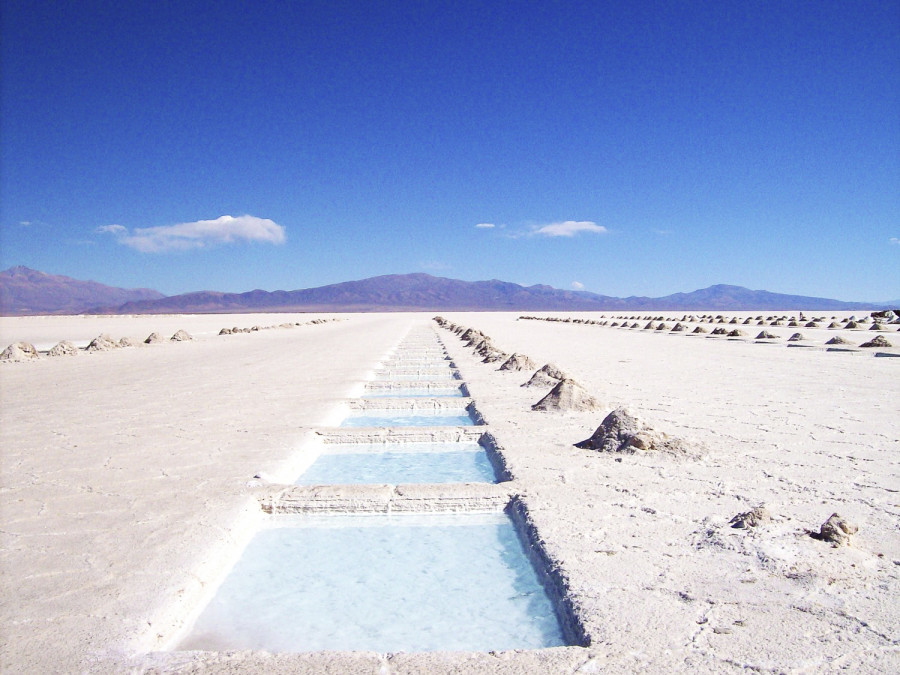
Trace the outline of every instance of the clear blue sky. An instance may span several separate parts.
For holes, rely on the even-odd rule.
[[[2,0],[2,140],[0,144],[0,267],[19,265],[125,287],[148,286],[169,294],[197,290],[297,289],[388,273],[424,272],[466,280],[497,279],[618,295],[663,295],[724,282],[781,292],[861,300],[900,298],[900,3],[863,1],[757,2],[341,2],[33,2]]]

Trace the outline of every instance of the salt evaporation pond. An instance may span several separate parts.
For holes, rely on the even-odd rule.
[[[386,388],[378,389],[367,389],[363,394],[363,399],[392,397],[413,398],[427,397],[432,398],[461,398],[466,397],[459,387],[455,388],[404,388],[390,389]]]
[[[556,615],[509,518],[501,513],[442,515],[290,516],[257,533],[178,649],[227,650],[262,650],[281,652],[329,650],[369,650],[379,652],[450,650],[475,651],[542,648],[566,644]]]
[[[325,453],[321,454],[295,482],[299,485],[350,484],[452,483],[497,483],[496,474],[485,449],[475,442],[429,442],[425,443],[371,443],[329,444]]]
[[[354,414],[341,421],[339,427],[419,427],[442,426],[475,426],[476,422],[468,412],[457,414],[446,412],[438,414],[431,410],[416,411],[406,410],[367,410],[365,414]]]

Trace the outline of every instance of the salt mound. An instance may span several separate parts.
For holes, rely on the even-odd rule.
[[[180,329],[174,333],[170,339],[170,341],[189,341],[193,339],[191,335],[184,330]]]
[[[548,363],[535,372],[529,380],[521,386],[525,387],[540,386],[554,386],[560,381],[567,378],[567,374],[554,364]]]
[[[74,344],[68,341],[61,341],[48,351],[48,356],[73,356],[78,354],[79,350]]]
[[[0,360],[7,361],[20,361],[31,360],[40,358],[39,354],[32,344],[24,342],[18,342],[9,345],[0,355]]]
[[[827,345],[849,345],[854,343],[847,340],[840,336],[836,336],[825,343]]]
[[[849,546],[851,542],[851,536],[858,532],[858,526],[851,523],[836,513],[833,513],[820,528],[819,533],[811,533],[814,538],[831,543],[834,547]]]
[[[728,337],[742,337],[747,335],[747,333],[746,332],[739,329],[734,329],[728,333]]]
[[[852,329],[859,328],[859,324],[855,321],[853,320],[849,320],[845,326],[845,328]]]
[[[871,340],[860,345],[860,346],[864,348],[881,347],[891,347],[893,346],[883,335],[879,335]]]
[[[886,331],[887,329],[883,324],[876,322],[872,324],[872,325],[869,329],[869,330],[874,331]]]
[[[771,520],[771,516],[765,506],[761,505],[747,512],[739,514],[733,517],[730,522],[733,528],[740,529],[745,529],[754,528],[761,524]]]
[[[533,411],[583,411],[600,409],[601,405],[599,401],[588,393],[581,385],[574,380],[566,378],[558,382],[548,394],[531,407]]]
[[[482,360],[483,363],[495,363],[501,361],[506,361],[510,355],[500,350],[495,349],[488,353]]]
[[[804,325],[806,326],[804,327],[811,328],[817,328],[819,327],[817,322],[815,321],[810,321]]]
[[[144,341],[145,344],[153,344],[160,343],[164,341],[162,337],[159,333],[154,332],[149,335]]]
[[[839,324],[835,322],[831,322],[828,327],[828,329],[836,329],[840,328],[840,325]]]
[[[696,334],[707,333],[708,331],[702,327],[700,326],[696,326],[692,332],[692,333]]]
[[[659,324],[656,328],[657,332],[658,331],[670,330],[667,324],[663,322]]]
[[[777,336],[766,331],[762,331],[757,335],[755,339],[778,339],[778,336]]]
[[[679,439],[670,438],[665,434],[654,430],[628,410],[620,408],[613,411],[608,415],[590,438],[575,444],[578,448],[591,449],[607,452],[633,454],[638,450],[651,451],[680,452],[684,450],[683,444]]]
[[[108,334],[101,334],[101,335],[93,339],[86,348],[86,351],[92,352],[107,351],[119,348],[118,343],[111,338]]]
[[[130,337],[124,337],[119,340],[118,345],[120,348],[133,347],[138,345],[137,341]]]
[[[805,339],[803,335],[802,334],[798,332],[791,335],[788,339],[788,341],[793,342],[802,341]]]
[[[232,329],[225,327],[227,328],[222,328],[218,334],[219,335],[229,335],[233,333]]]
[[[714,328],[711,334],[714,335],[727,335],[729,331],[725,328],[721,327]]]
[[[534,369],[536,365],[533,360],[526,355],[517,353],[513,353],[500,367],[499,370],[510,371],[516,371],[529,370]]]

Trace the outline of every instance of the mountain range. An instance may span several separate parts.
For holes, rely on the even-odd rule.
[[[151,301],[164,298],[163,293],[150,289],[125,289],[113,287],[92,281],[82,281],[65,276],[49,274],[21,266],[0,272],[0,314],[8,316],[51,314],[77,314],[101,307],[114,307],[130,301]]]
[[[335,311],[609,311],[652,310],[850,310],[881,309],[883,305],[876,303],[846,302],[824,298],[781,294],[729,285],[716,285],[689,293],[679,293],[657,298],[634,296],[622,298],[581,291],[560,290],[546,285],[525,286],[497,280],[471,282],[438,277],[420,273],[382,276],[293,291],[273,291],[255,290],[244,293],[201,291],[166,297],[152,289],[121,289],[17,267],[0,273],[0,307],[3,315],[94,313],[127,314]]]

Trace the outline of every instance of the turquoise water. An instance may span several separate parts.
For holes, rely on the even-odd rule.
[[[331,444],[325,447],[330,451],[319,456],[300,477],[295,484],[301,485],[348,484],[451,483],[474,482],[497,483],[496,475],[485,450],[476,443],[382,443],[378,444],[341,444],[340,449]]]
[[[229,650],[251,649],[284,652],[324,650],[369,650],[379,652],[450,650],[492,650],[529,649],[566,645],[557,617],[508,517],[501,514],[456,514],[448,516],[368,516],[292,517],[286,526],[263,529],[254,537],[178,649]]]
[[[465,394],[458,388],[411,388],[384,389],[366,389],[362,398],[381,398],[390,397],[409,398],[428,397],[432,398],[443,397],[450,397],[463,398]]]
[[[430,411],[419,413],[408,411],[370,411],[364,415],[353,415],[344,419],[339,426],[351,428],[360,427],[417,427],[440,426],[474,426],[475,422],[468,413],[460,414],[435,414]]]

